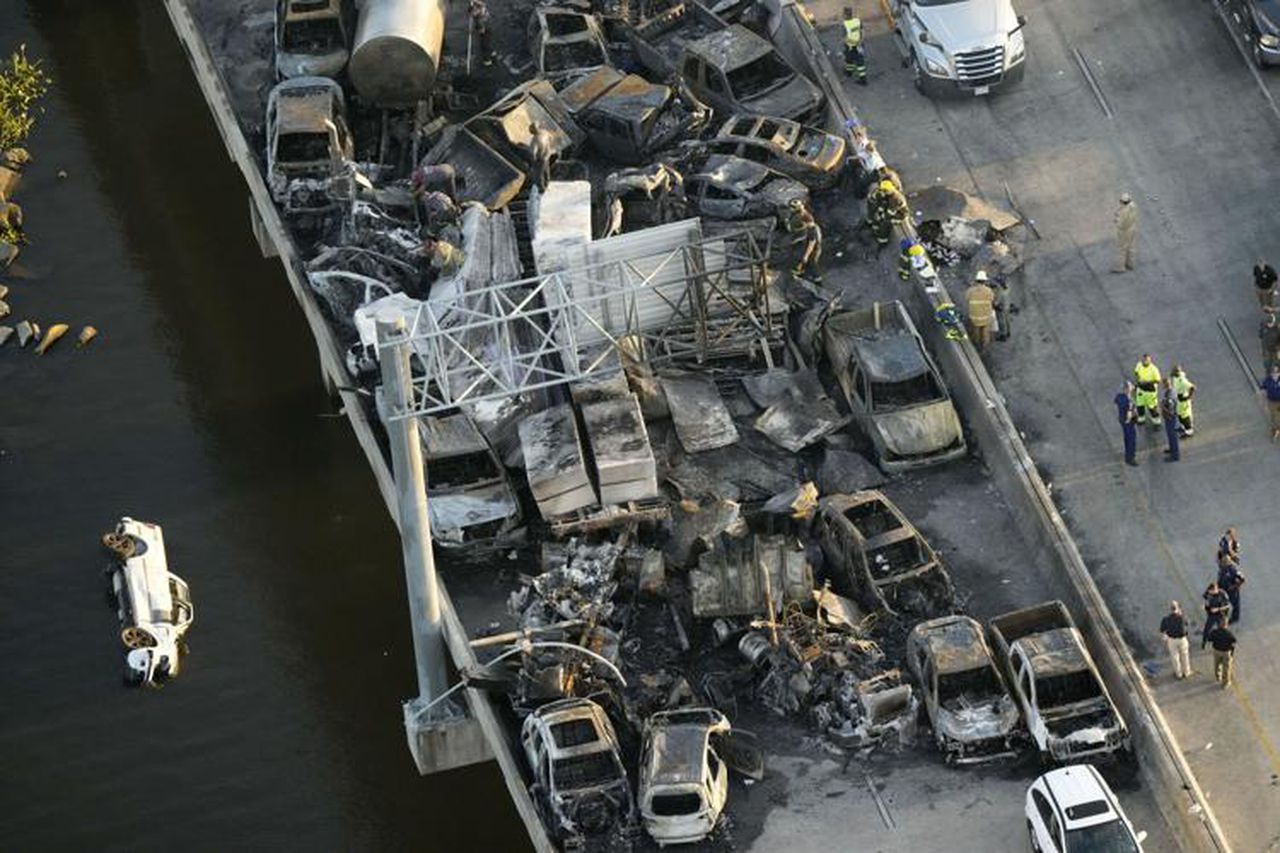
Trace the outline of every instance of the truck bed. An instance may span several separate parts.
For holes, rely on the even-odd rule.
[[[994,617],[990,622],[991,631],[1002,651],[1007,654],[1009,646],[1019,639],[1036,633],[1065,628],[1074,628],[1075,624],[1062,601],[1054,600]]]

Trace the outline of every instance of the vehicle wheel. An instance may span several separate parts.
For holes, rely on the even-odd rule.
[[[921,94],[925,94],[924,81],[924,74],[918,57],[913,51],[910,57],[913,84],[917,92]]]
[[[128,626],[122,632],[122,640],[126,647],[130,649],[141,649],[150,647],[155,645],[155,639],[144,629],[137,626]]]
[[[126,687],[139,687],[142,683],[142,675],[127,667],[122,671],[122,684]]]
[[[1266,67],[1260,47],[1255,43],[1252,49],[1252,56],[1254,64],[1260,69],[1262,69]]]
[[[113,552],[121,561],[127,560],[136,553],[136,544],[131,536],[112,531],[101,536],[104,547]]]
[[[1030,843],[1032,850],[1036,853],[1042,853],[1041,849],[1037,841],[1033,826],[1028,819],[1026,823]]]

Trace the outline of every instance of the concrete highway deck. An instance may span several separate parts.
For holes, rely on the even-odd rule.
[[[1030,0],[1016,5],[1027,18],[1028,70],[1023,85],[994,97],[934,102],[915,93],[876,3],[859,5],[869,28],[871,86],[850,89],[888,160],[901,170],[909,190],[940,181],[1003,204],[1006,181],[1045,239],[1031,242],[1011,341],[995,346],[987,361],[1137,657],[1147,661],[1162,708],[1237,850],[1274,850],[1280,842],[1280,681],[1274,656],[1280,586],[1270,555],[1280,544],[1272,485],[1280,472],[1280,446],[1270,443],[1265,415],[1215,321],[1224,317],[1255,372],[1260,369],[1256,332],[1259,316],[1249,269],[1258,256],[1280,261],[1274,169],[1280,135],[1276,120],[1210,3],[1197,0],[1078,0],[1068,5]],[[1173,681],[1156,630],[1169,598],[1179,598],[1197,618],[1201,592],[1214,574],[1216,540],[1227,525],[1239,527],[1247,576],[1236,684],[1225,694],[1213,684],[1208,653],[1192,653],[1199,675],[1190,682]],[[1139,434],[1139,468],[1125,468],[1111,397],[1140,355],[1149,350],[1165,373],[1178,360],[1198,385],[1196,437],[1184,442],[1180,464],[1163,462],[1163,433]],[[1141,211],[1136,273],[1112,275],[1112,216],[1122,190],[1132,191]],[[837,50],[839,2],[814,3],[825,42]],[[1073,47],[1086,59],[1114,116],[1107,118],[1077,65]],[[1269,88],[1278,89],[1274,72],[1262,72]]]

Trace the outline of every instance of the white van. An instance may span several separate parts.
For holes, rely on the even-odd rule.
[[[178,674],[180,666],[180,648],[194,616],[188,585],[182,579],[168,571],[162,530],[159,525],[135,520],[126,516],[101,540],[116,558],[108,570],[110,578],[110,595],[121,623],[121,639],[127,651],[124,678],[126,684],[157,686]]]

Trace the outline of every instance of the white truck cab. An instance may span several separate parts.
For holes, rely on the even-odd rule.
[[[1021,80],[1025,69],[1026,50],[1023,29],[1026,19],[1016,13],[1010,0],[890,0],[895,24],[895,41],[903,55],[905,64],[912,69],[916,88],[927,95],[954,93],[981,96]]]
[[[108,570],[110,581],[110,594],[121,624],[121,640],[127,650],[124,677],[126,684],[134,686],[157,686],[178,674],[180,666],[180,646],[193,621],[194,614],[188,585],[182,579],[168,571],[162,530],[159,525],[135,520],[126,516],[101,540],[116,558]]]

